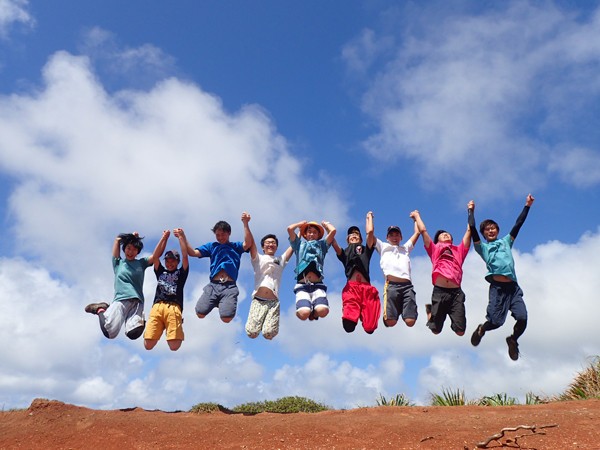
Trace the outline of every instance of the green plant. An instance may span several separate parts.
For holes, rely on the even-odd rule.
[[[538,396],[538,395],[530,391],[526,393],[525,400],[525,405],[544,404],[549,402],[548,398]]]
[[[442,388],[442,394],[431,394],[431,406],[463,406],[467,404],[467,402],[463,390],[457,389],[455,391],[449,390],[451,389]]]
[[[324,405],[303,397],[293,396],[287,396],[274,401],[254,402],[246,403],[233,408],[233,412],[248,414],[255,414],[263,412],[280,413],[287,413],[308,412],[310,413],[324,411],[330,409],[330,408]]]
[[[212,413],[218,411],[224,411],[227,409],[222,406],[218,404],[210,402],[206,402],[204,403],[199,403],[193,406],[190,410],[190,412],[195,413]]]
[[[380,396],[377,400],[377,406],[415,406],[404,394],[397,394],[394,398],[386,399],[381,393]]]
[[[496,394],[492,396],[485,396],[478,401],[479,405],[486,406],[507,406],[514,405],[518,404],[518,400],[513,397],[509,397],[505,392],[500,394]]]
[[[587,368],[577,374],[574,380],[570,384],[566,391],[558,397],[558,400],[577,400],[595,398],[600,398],[600,356],[594,356],[591,360]]]

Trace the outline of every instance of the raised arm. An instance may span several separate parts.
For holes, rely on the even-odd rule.
[[[254,243],[254,239],[249,227],[249,222],[251,218],[250,214],[246,212],[243,212],[241,218],[243,224],[244,230],[244,239],[243,246],[244,250],[249,250]]]
[[[295,241],[298,236],[296,233],[296,229],[297,229],[308,222],[304,220],[299,222],[291,224],[287,227],[287,231],[291,242]]]
[[[469,201],[467,206],[468,208],[468,226],[470,233],[472,239],[474,244],[480,244],[481,240],[476,228],[474,214],[475,204],[473,200]]]
[[[149,264],[154,266],[154,269],[158,269],[160,262],[160,258],[166,249],[166,245],[170,235],[170,230],[164,230],[160,240],[155,248],[153,253],[148,260]]]
[[[334,239],[332,243],[332,245],[337,255],[340,255],[342,253],[342,249],[341,248],[338,244],[336,239]]]
[[[322,221],[322,225],[328,234],[326,239],[326,243],[330,245],[331,245],[334,240],[336,232],[336,227],[335,229],[334,225],[327,221]]]
[[[182,231],[184,230],[180,229],[183,234],[183,237],[187,251],[186,252],[188,256],[198,257],[198,258],[202,257],[201,253],[200,252],[197,248],[192,247],[187,238],[187,235]]]
[[[423,237],[424,246],[427,248],[431,245],[432,240],[422,219],[418,210],[415,210],[410,213],[410,216],[415,222],[416,227],[418,231]]]
[[[415,219],[414,226],[414,230],[413,234],[409,239],[414,247],[416,244],[420,235],[419,229],[418,229],[416,220]]]
[[[117,236],[113,242],[112,255],[115,258],[120,258],[120,250],[121,240],[120,236]]]
[[[376,239],[374,233],[373,211],[369,211],[366,216],[365,228],[366,236],[366,241],[367,247],[372,248],[376,245]]]
[[[510,233],[510,235],[513,241],[515,240],[521,227],[525,221],[527,217],[529,210],[535,199],[531,194],[528,194],[525,205]]]
[[[183,269],[187,270],[189,266],[188,248],[187,239],[184,230],[181,228],[177,228],[172,231],[174,235],[179,241],[181,252],[181,261]]]

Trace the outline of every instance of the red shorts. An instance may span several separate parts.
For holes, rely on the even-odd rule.
[[[348,281],[342,292],[342,318],[357,323],[360,318],[364,329],[367,333],[372,333],[377,327],[381,312],[381,304],[378,291],[375,287],[368,283],[355,281]]]

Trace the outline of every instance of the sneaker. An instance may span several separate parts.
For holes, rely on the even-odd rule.
[[[101,309],[106,310],[109,306],[107,303],[103,302],[99,303],[95,303],[89,304],[85,307],[85,312],[97,315],[99,310]]]
[[[514,361],[518,360],[519,356],[518,342],[514,339],[512,335],[508,337],[507,336],[506,340],[508,347],[508,353],[510,358]]]
[[[482,338],[485,334],[485,330],[483,330],[483,324],[480,324],[476,329],[472,335],[471,338],[471,344],[474,346],[478,346],[481,341]]]

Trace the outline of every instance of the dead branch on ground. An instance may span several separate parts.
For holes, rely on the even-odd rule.
[[[488,444],[492,441],[496,441],[502,445],[502,447],[506,447],[505,443],[499,442],[504,436],[506,432],[514,432],[520,429],[528,430],[532,432],[531,434],[525,434],[517,436],[507,442],[514,442],[518,446],[517,440],[522,437],[531,436],[537,434],[545,435],[545,433],[536,431],[539,429],[543,429],[547,428],[558,427],[558,423],[538,426],[534,425],[520,425],[516,427],[508,428],[504,428],[498,433],[491,436],[484,441],[476,444],[476,447],[481,448],[487,448]]]

